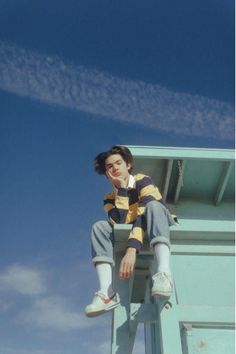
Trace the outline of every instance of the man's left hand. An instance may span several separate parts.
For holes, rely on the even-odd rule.
[[[134,273],[134,268],[136,260],[136,249],[134,248],[128,248],[124,257],[122,258],[120,266],[119,274],[119,278],[122,279],[126,279],[132,277]]]

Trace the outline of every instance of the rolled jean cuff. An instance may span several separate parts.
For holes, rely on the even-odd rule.
[[[113,259],[109,257],[103,256],[97,256],[93,258],[92,259],[92,263],[93,261],[94,265],[98,262],[110,263],[113,268],[115,265],[115,263]]]
[[[167,245],[170,249],[170,241],[164,236],[157,236],[153,238],[150,242],[150,247],[151,251],[153,251],[155,244],[159,243],[163,243]]]

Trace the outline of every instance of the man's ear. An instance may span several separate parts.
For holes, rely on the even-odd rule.
[[[132,167],[131,163],[127,163],[127,168],[129,172]]]

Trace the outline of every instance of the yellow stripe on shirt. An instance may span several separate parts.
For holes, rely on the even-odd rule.
[[[140,196],[141,198],[147,196],[151,195],[152,196],[156,199],[158,200],[162,199],[162,197],[157,187],[153,185],[148,185],[141,189],[140,194]]]
[[[144,234],[144,230],[140,227],[134,227],[130,233],[129,235],[129,239],[132,238],[133,238],[137,240],[142,243],[143,243]]]
[[[137,215],[138,203],[135,203],[129,206],[129,210],[127,215],[126,218],[125,223],[132,223],[135,219],[136,221]]]
[[[135,175],[134,176],[135,181],[139,181],[143,179],[145,177],[149,177],[143,174],[139,173]]]
[[[118,209],[129,209],[129,201],[128,197],[120,196],[117,195],[115,200],[115,204]]]

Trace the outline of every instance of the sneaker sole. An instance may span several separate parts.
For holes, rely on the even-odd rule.
[[[172,294],[172,292],[166,293],[167,292],[156,291],[154,292],[152,292],[151,295],[154,296],[159,296],[157,295],[161,296],[170,297]]]
[[[105,309],[101,309],[96,311],[93,311],[85,313],[87,317],[95,317],[110,311],[114,309],[120,305],[120,303],[116,303]]]

